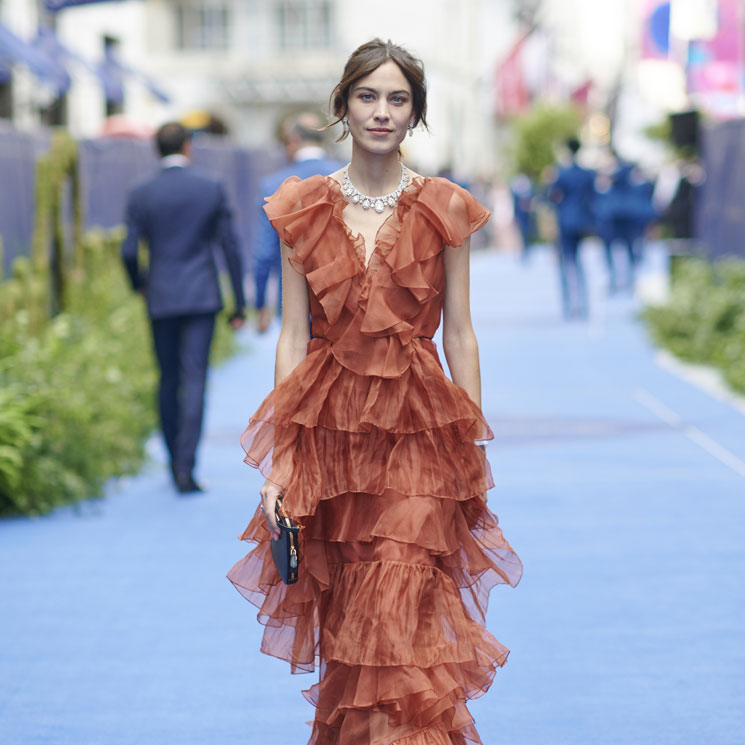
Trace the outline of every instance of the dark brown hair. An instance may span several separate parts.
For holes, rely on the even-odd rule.
[[[188,131],[184,126],[177,122],[169,122],[162,125],[157,131],[155,137],[156,147],[160,156],[165,157],[170,155],[182,153],[185,143],[190,139],[190,135]]]
[[[388,60],[395,62],[407,80],[412,90],[412,104],[415,127],[421,122],[426,127],[427,91],[423,63],[404,48],[394,44],[390,41],[384,42],[378,37],[357,48],[348,59],[341,79],[332,92],[330,100],[331,109],[336,119],[329,126],[341,122],[348,110],[348,102],[351,89],[358,80],[370,74]],[[348,133],[344,131],[337,141],[345,139]]]

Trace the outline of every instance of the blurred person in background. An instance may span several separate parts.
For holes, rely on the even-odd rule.
[[[655,216],[651,202],[652,190],[650,183],[642,179],[634,163],[619,162],[604,189],[601,178],[598,179],[598,188],[596,198],[596,225],[598,234],[603,241],[609,278],[609,292],[614,293],[622,286],[630,293],[634,288],[636,267],[641,258],[641,240],[649,224]],[[613,249],[619,242],[625,250],[625,281],[620,283]]]
[[[185,494],[199,493],[203,489],[194,479],[195,458],[202,425],[208,362],[216,315],[223,307],[213,246],[217,242],[223,251],[235,298],[235,311],[229,322],[236,330],[243,324],[245,306],[239,248],[233,230],[231,214],[224,188],[220,183],[196,172],[190,165],[191,145],[187,130],[179,123],[172,122],[159,127],[155,139],[161,167],[157,175],[134,189],[129,196],[126,211],[126,236],[120,249],[133,289],[145,295],[160,375],[158,399],[161,425],[170,460],[171,473],[178,493]],[[149,259],[147,271],[141,268],[138,253],[141,239],[147,244]]]
[[[581,143],[575,138],[571,138],[565,143],[572,159],[569,165],[560,167],[556,179],[549,188],[549,196],[556,209],[559,234],[559,265],[563,312],[566,318],[587,318],[589,311],[586,281],[579,251],[581,241],[594,231],[595,171],[581,167],[576,160]]]
[[[636,259],[634,251],[634,243],[636,232],[636,225],[633,218],[634,200],[635,196],[631,176],[633,165],[616,160],[610,175],[605,177],[599,176],[597,182],[596,207],[596,226],[597,232],[603,243],[608,275],[608,292],[614,294],[620,286],[614,249],[619,242],[625,251],[625,285],[629,291],[633,289]]]
[[[276,350],[275,385],[241,437],[247,461],[266,475],[259,504],[241,538],[258,545],[227,574],[243,597],[259,606],[265,628],[261,651],[289,661],[294,671],[321,669],[311,697],[316,707],[312,743],[459,743],[480,741],[464,702],[486,691],[508,652],[483,626],[489,589],[497,583],[517,584],[522,567],[486,504],[486,490],[493,485],[481,440],[492,436],[482,413],[478,347],[469,312],[469,237],[486,222],[490,214],[472,195],[446,178],[422,178],[400,161],[400,146],[418,126],[426,127],[426,85],[422,63],[402,47],[377,39],[360,46],[350,57],[332,94],[333,115],[352,142],[352,162],[330,175],[286,180],[264,207],[281,240],[284,299],[281,331]],[[272,541],[279,541],[278,513],[302,527],[296,574],[283,582],[272,562]],[[442,344],[452,379],[446,377],[432,338],[443,318]],[[310,341],[309,308],[314,338]]]
[[[272,195],[287,178],[293,176],[303,179],[313,175],[327,175],[341,167],[341,163],[327,156],[323,148],[325,124],[317,114],[310,112],[292,114],[283,122],[281,128],[281,137],[290,163],[266,177],[260,184],[261,203],[259,213],[253,268],[255,287],[255,305],[257,312],[257,329],[262,333],[266,331],[271,321],[272,313],[266,302],[266,293],[268,281],[271,275],[277,275],[279,282],[278,305],[281,309],[281,262],[280,241],[276,231],[271,225],[263,209],[264,199]]]
[[[633,215],[634,223],[634,253],[637,263],[641,262],[644,256],[646,236],[649,228],[660,218],[654,204],[655,181],[648,176],[638,165],[632,170],[632,187],[634,191],[634,203],[635,207]]]
[[[512,196],[514,218],[519,230],[522,244],[521,256],[523,263],[527,261],[530,247],[535,239],[537,231],[537,225],[535,209],[535,192],[530,178],[525,173],[518,173],[510,183],[510,192]]]

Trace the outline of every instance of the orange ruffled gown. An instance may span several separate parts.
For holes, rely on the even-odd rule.
[[[301,526],[299,580],[295,585],[283,586],[271,561],[269,536],[259,509],[240,538],[259,544],[227,574],[240,593],[260,609],[258,619],[266,626],[261,651],[289,661],[293,672],[320,670],[319,682],[304,694],[317,709],[309,745],[462,745],[481,742],[464,701],[484,694],[509,652],[483,627],[488,595],[495,583],[517,584],[523,567],[482,498],[493,483],[484,454],[473,442],[493,436],[480,411],[464,391],[445,376],[432,337],[440,322],[444,285],[443,247],[461,245],[490,215],[470,194],[443,178],[414,179],[378,233],[375,249],[366,268],[363,240],[350,232],[341,215],[347,203],[336,180],[316,175],[306,180],[287,179],[264,208],[282,240],[293,249],[290,264],[308,280],[314,337],[303,362],[266,397],[241,438],[248,463],[285,489],[284,508]]]

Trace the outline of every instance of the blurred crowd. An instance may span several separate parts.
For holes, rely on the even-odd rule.
[[[693,236],[694,201],[702,169],[689,161],[677,160],[653,174],[611,150],[584,152],[578,139],[567,139],[556,163],[537,181],[520,172],[507,184],[483,178],[465,178],[446,165],[437,174],[461,185],[493,210],[493,219],[472,238],[472,248],[496,247],[511,250],[519,244],[523,263],[538,246],[552,245],[557,252],[563,316],[568,319],[588,318],[589,310],[587,286],[580,248],[588,237],[602,245],[609,294],[633,292],[646,241],[658,235],[678,242],[690,242]],[[326,173],[341,167],[339,162],[329,159],[323,150],[318,116],[302,114],[313,119],[315,127],[297,127],[297,113],[286,118],[279,124],[279,138],[286,150],[287,164],[266,179],[260,190],[262,197],[268,197],[285,177],[298,173],[301,177],[316,171]],[[258,330],[265,331],[280,309],[278,245],[273,231],[261,231],[251,251]]]
[[[692,219],[696,186],[700,178],[697,166],[681,161],[652,176],[637,164],[626,160],[610,150],[601,155],[598,167],[592,169],[581,164],[581,144],[573,138],[566,141],[564,157],[536,183],[523,173],[517,174],[510,183],[514,222],[519,232],[523,260],[527,261],[534,246],[548,241],[556,244],[560,277],[563,313],[566,318],[586,318],[589,312],[585,277],[579,248],[585,239],[594,236],[601,242],[607,271],[607,288],[610,295],[621,291],[634,292],[636,270],[643,257],[645,241],[653,232],[686,242],[693,237]],[[540,218],[549,208],[555,218],[548,231]]]

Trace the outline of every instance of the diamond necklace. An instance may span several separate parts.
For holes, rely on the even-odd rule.
[[[362,193],[353,185],[349,177],[349,163],[344,169],[344,178],[342,188],[343,193],[348,197],[353,204],[360,204],[366,211],[371,207],[379,214],[383,212],[386,206],[393,208],[397,203],[409,179],[407,172],[403,164],[401,164],[401,180],[396,190],[387,195],[375,196],[369,196]]]

